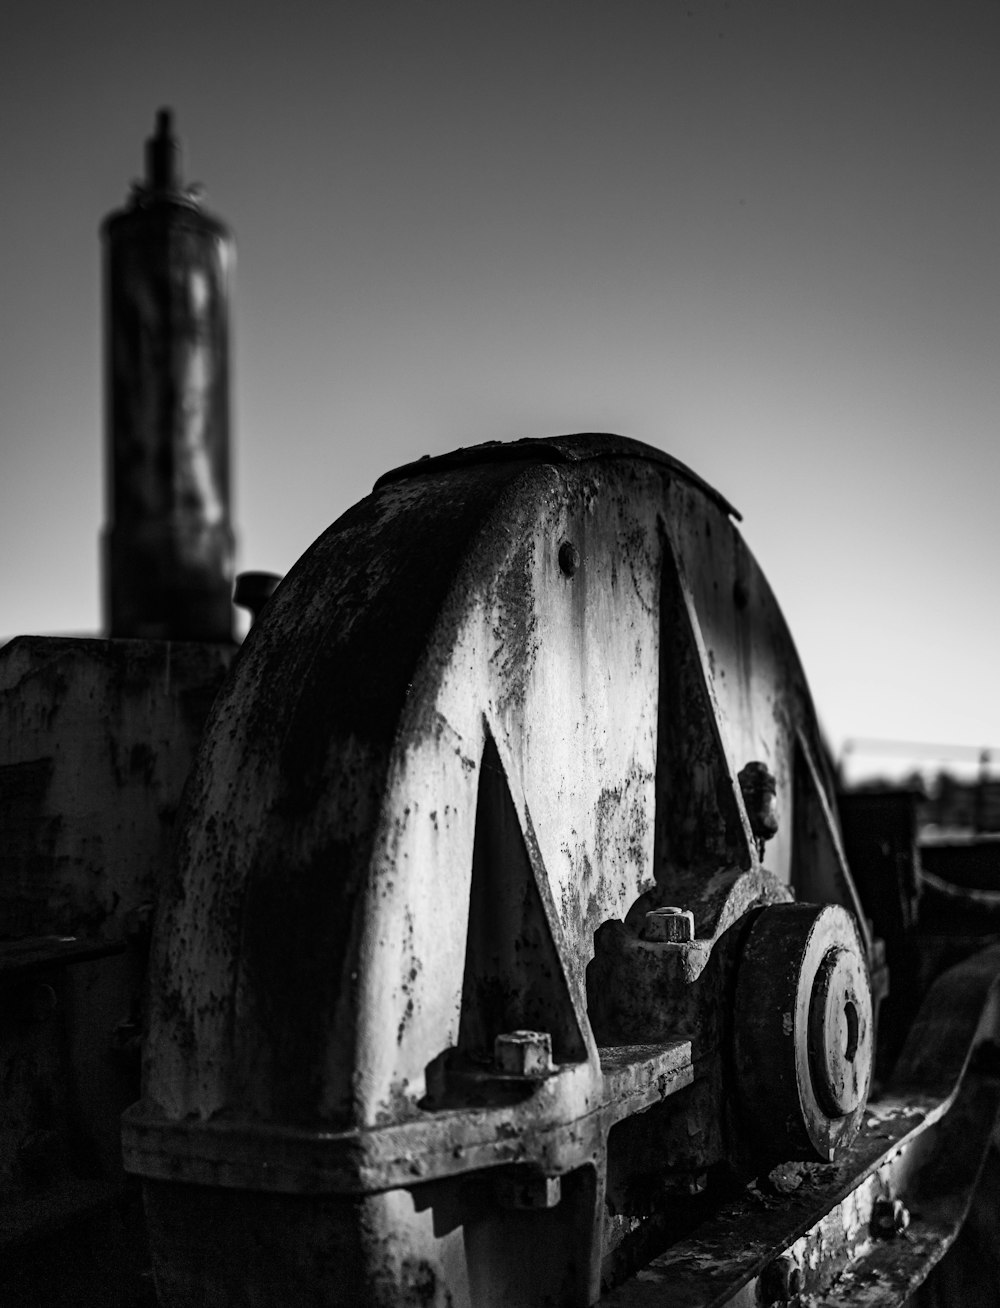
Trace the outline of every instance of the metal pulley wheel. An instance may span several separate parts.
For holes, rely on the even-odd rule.
[[[728,1162],[730,968],[746,911],[792,898],[845,905],[817,928],[795,937],[794,1030],[831,1022],[845,986],[857,988],[857,1063],[870,1038],[870,1009],[848,964],[861,946],[844,925],[858,908],[831,814],[831,786],[804,676],[778,606],[721,497],[665,454],[617,437],[591,435],[482,447],[398,469],[321,536],[269,599],[217,701],[187,794],[176,877],[165,887],[154,940],[144,1099],[123,1122],[125,1166],[143,1178],[159,1296],[165,1308],[197,1302],[285,1304],[584,1308],[634,1260],[638,1235],[664,1227],[665,1205],[701,1192],[705,1173]],[[856,1091],[816,1052],[826,1105],[851,1104],[826,1132],[830,1149],[848,1139]],[[647,913],[670,905],[683,932],[645,935]]]
[[[775,1160],[797,1159],[831,1161],[840,1147],[850,1144],[860,1127],[871,1079],[874,1037],[871,989],[864,952],[853,917],[841,907],[791,903],[771,906],[760,911],[747,937],[737,973],[734,1032],[737,1084],[744,1111]]]

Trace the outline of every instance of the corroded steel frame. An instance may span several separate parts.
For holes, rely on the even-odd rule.
[[[597,435],[470,452],[389,478],[318,540],[274,594],[220,697],[190,786],[179,873],[161,906],[155,942],[145,1098],[124,1120],[126,1166],[145,1177],[154,1244],[164,1302],[183,1302],[186,1276],[246,1277],[251,1244],[279,1226],[282,1198],[315,1196],[327,1204],[326,1234],[356,1270],[358,1302],[436,1302],[426,1287],[459,1303],[593,1303],[609,1252],[629,1237],[628,1222],[605,1229],[608,1152],[615,1124],[701,1085],[679,1175],[684,1185],[727,1154],[728,1027],[724,999],[739,927],[748,909],[818,887],[853,912],[858,905],[840,847],[809,691],[779,609],[720,498],[677,464],[635,443]],[[648,907],[679,902],[695,914],[692,947],[636,941],[674,996],[658,1029],[615,1040],[587,1000],[596,933],[619,930],[630,938]],[[489,1065],[492,1035],[546,1022],[556,1066],[543,1078],[509,1078]],[[762,866],[736,775],[752,759],[773,773],[782,822]],[[299,1235],[268,1268],[276,1304],[320,1235]],[[208,1222],[233,1246],[215,1268],[193,1249]],[[510,1167],[546,1183],[524,1187],[510,1212]],[[542,1239],[526,1268],[517,1232]]]
[[[794,1271],[795,1293],[782,1296],[783,1301],[808,1303],[811,1308],[854,1308],[906,1302],[948,1250],[963,1224],[1000,1110],[1000,1083],[996,1057],[1000,1034],[1000,946],[992,946],[944,973],[927,994],[889,1083],[868,1106],[864,1130],[840,1162],[803,1169],[800,1186],[788,1194],[749,1192],[729,1203],[693,1233],[656,1258],[630,1283],[601,1298],[603,1308],[738,1308],[779,1298],[767,1293],[775,1269]],[[899,1230],[880,1230],[879,1204],[902,1204]]]

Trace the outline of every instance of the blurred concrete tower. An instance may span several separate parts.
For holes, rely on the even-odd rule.
[[[197,190],[182,183],[180,142],[173,132],[170,110],[159,111],[154,136],[146,142],[146,180],[134,185],[128,206],[109,215],[100,227],[104,246],[107,493],[107,520],[104,542],[104,621],[110,637],[232,641],[233,534],[230,521],[229,450],[229,300],[235,248],[229,228],[201,208]]]

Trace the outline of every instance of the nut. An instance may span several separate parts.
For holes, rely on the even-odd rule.
[[[546,1076],[553,1071],[551,1039],[551,1033],[520,1030],[498,1035],[495,1040],[494,1057],[497,1068],[503,1074],[537,1078]]]
[[[685,943],[694,940],[694,919],[693,912],[676,907],[661,907],[646,912],[643,937],[646,941]]]

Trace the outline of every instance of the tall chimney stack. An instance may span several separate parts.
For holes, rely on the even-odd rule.
[[[183,185],[180,142],[173,132],[171,111],[158,112],[155,133],[146,144],[146,178],[134,187],[127,207],[109,215],[100,228],[104,246],[107,499],[107,521],[104,536],[104,622],[110,637],[219,641],[233,640],[232,598],[234,541],[230,520],[229,428],[229,298],[235,251],[228,227],[202,209],[197,190]]]

